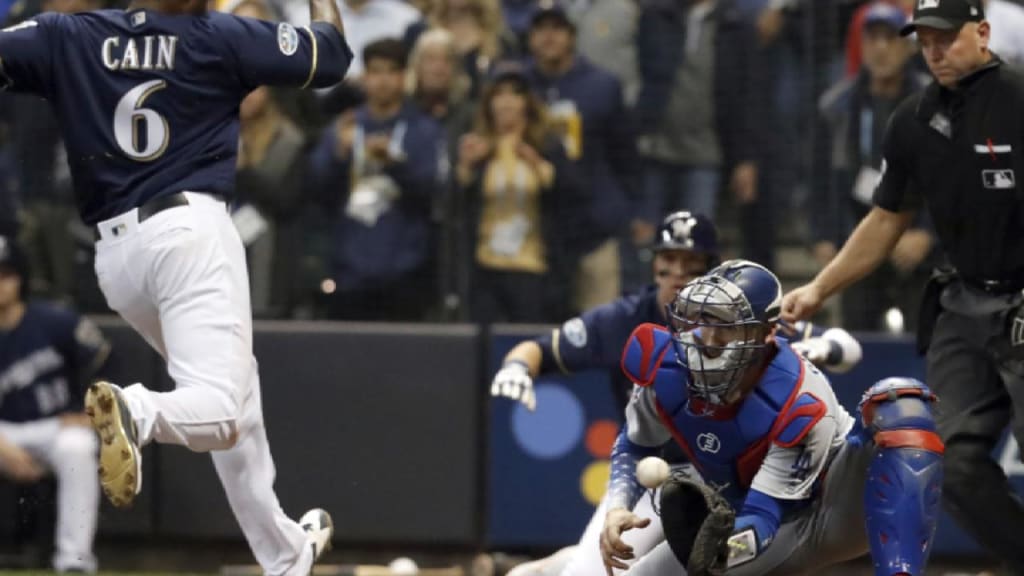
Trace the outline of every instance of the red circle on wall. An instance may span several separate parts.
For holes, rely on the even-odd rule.
[[[619,431],[619,426],[616,422],[609,420],[599,420],[592,423],[587,429],[585,441],[587,450],[594,458],[605,459],[610,458],[613,446]]]

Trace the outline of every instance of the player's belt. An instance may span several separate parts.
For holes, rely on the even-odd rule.
[[[138,207],[137,212],[138,223],[140,223],[161,212],[172,208],[190,205],[187,196],[182,192],[172,194],[158,197],[150,200]],[[98,226],[94,228],[94,234],[97,241],[102,237]]]

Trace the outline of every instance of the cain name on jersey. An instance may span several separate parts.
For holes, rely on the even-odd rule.
[[[105,39],[102,44],[102,60],[105,67],[111,71],[126,70],[173,70],[178,40],[176,35],[148,35],[138,38],[113,36]]]

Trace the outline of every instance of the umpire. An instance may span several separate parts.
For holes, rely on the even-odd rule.
[[[935,275],[923,296],[918,346],[927,350],[928,383],[940,397],[938,427],[946,446],[944,504],[956,521],[1005,564],[1011,574],[1024,574],[1024,546],[1020,546],[1020,530],[1024,523],[1024,506],[1014,496],[1003,472],[990,454],[1016,411],[1013,434],[1024,446],[1024,195],[1024,187],[1015,180],[1019,170],[1024,175],[1024,74],[1005,65],[988,48],[990,29],[979,0],[918,0],[912,21],[900,33],[906,35],[916,32],[922,55],[936,82],[903,102],[891,117],[883,147],[882,176],[873,197],[874,207],[858,226],[836,258],[809,283],[784,296],[783,318],[790,321],[809,317],[820,308],[824,300],[870,273],[886,258],[920,206],[927,206],[951,268]]]

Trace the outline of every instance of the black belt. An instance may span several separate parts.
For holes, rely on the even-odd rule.
[[[150,200],[138,207],[137,214],[138,223],[140,223],[161,212],[172,208],[190,205],[184,191],[172,194],[158,197]],[[97,240],[102,237],[99,225],[96,225],[94,232]],[[119,235],[116,226],[112,231],[115,236]]]

